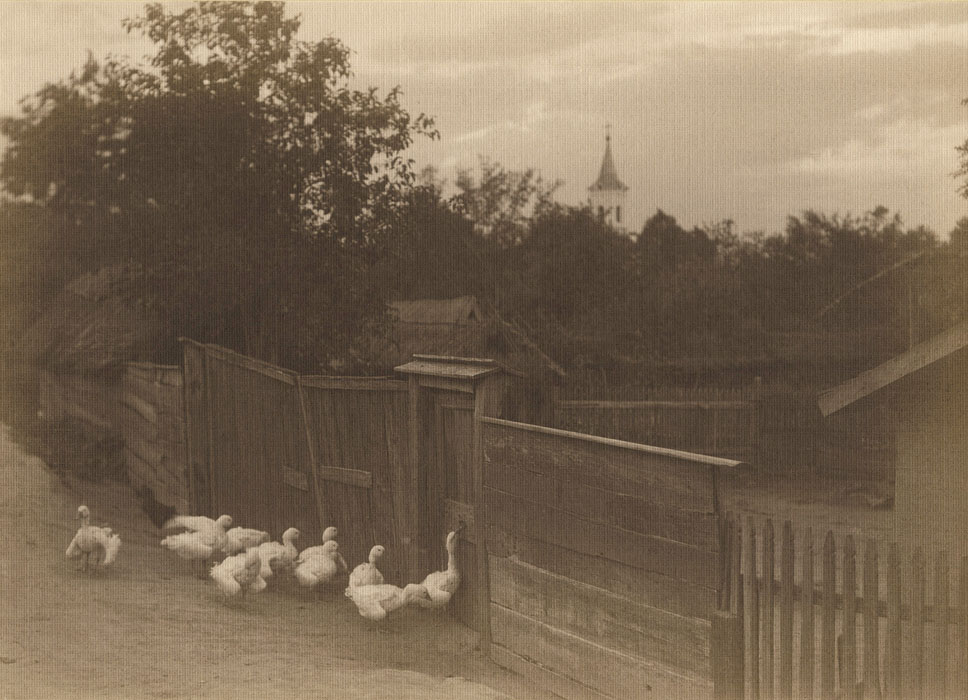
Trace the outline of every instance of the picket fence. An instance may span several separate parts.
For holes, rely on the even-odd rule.
[[[795,534],[790,521],[784,523],[777,543],[773,523],[730,517],[727,523],[727,552],[720,605],[742,628],[743,644],[721,663],[732,670],[734,682],[716,686],[719,697],[744,698],[968,698],[968,556],[951,563],[943,550],[928,557],[919,546],[904,554],[898,544],[864,540],[862,553],[849,534],[839,546],[832,530],[816,543],[809,528]],[[819,568],[814,558],[819,544]]]

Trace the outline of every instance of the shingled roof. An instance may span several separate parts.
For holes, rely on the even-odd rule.
[[[618,177],[610,146],[610,137],[606,136],[606,148],[598,178],[589,188],[590,191],[600,191],[619,190],[624,191],[629,189]]]
[[[388,303],[395,320],[403,323],[432,324],[463,324],[479,322],[483,320],[481,311],[474,296],[463,296],[450,299],[426,299],[410,301],[396,301]]]

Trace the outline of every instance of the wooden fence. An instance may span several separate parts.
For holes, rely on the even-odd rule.
[[[458,551],[463,581],[449,608],[458,619],[481,633],[482,645],[496,662],[532,677],[566,698],[709,697],[713,690],[710,630],[726,571],[719,471],[737,462],[507,421],[493,416],[500,404],[500,370],[489,361],[418,357],[400,369],[408,380],[304,377],[214,346],[184,341],[186,430],[194,504],[207,515],[229,513],[242,525],[268,530],[275,536],[291,525],[303,531],[300,547],[314,543],[325,526],[336,524],[348,563],[362,561],[372,543],[386,544],[387,554],[380,567],[391,583],[414,581],[442,565],[443,534],[461,523],[466,525]]]
[[[308,434],[324,522],[338,527],[340,547],[347,561],[365,561],[374,542],[387,546],[381,569],[389,581],[401,581],[417,564],[406,557],[416,551],[405,543],[417,541],[414,515],[417,505],[412,485],[416,480],[408,455],[408,382],[374,378],[309,377],[298,378],[298,388],[305,406]]]
[[[717,471],[737,463],[484,417],[484,487],[492,633],[491,655],[498,663],[530,676],[566,698],[705,697],[711,696],[710,629],[723,569]]]
[[[124,444],[124,460],[129,479],[136,490],[142,487],[148,487],[157,501],[175,508],[180,512],[187,512],[190,506],[190,493],[185,438],[183,391],[183,377],[181,368],[175,366],[126,362],[121,382],[120,403],[120,423]]]
[[[559,428],[624,440],[752,462],[757,437],[756,402],[745,400],[708,400],[682,399],[677,400],[604,401],[559,401],[555,403],[555,426]]]
[[[788,520],[778,533],[769,519],[759,526],[748,518],[742,524],[732,519],[728,528],[727,582],[721,603],[742,621],[744,643],[730,662],[744,669],[742,687],[733,695],[748,698],[968,698],[968,557],[950,563],[943,551],[928,558],[920,548],[904,554],[896,543],[884,545],[870,539],[858,544],[848,534],[840,544],[829,530],[821,540],[814,540],[810,528],[796,534]]]
[[[213,346],[184,341],[186,416],[194,500],[199,510],[212,514],[228,513],[246,526],[264,529],[277,536],[292,525],[301,531],[300,547],[317,544],[324,528],[335,524],[346,561],[365,561],[370,548],[379,541],[388,551],[380,565],[389,580],[402,580],[415,572],[417,539],[411,534],[417,498],[408,451],[407,382],[387,380],[304,376]]]

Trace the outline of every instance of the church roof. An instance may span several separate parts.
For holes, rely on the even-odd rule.
[[[619,179],[611,152],[610,143],[610,138],[606,135],[606,148],[598,178],[589,188],[589,190],[628,190],[627,186]]]

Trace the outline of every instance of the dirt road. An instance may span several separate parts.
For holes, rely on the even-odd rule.
[[[443,612],[406,609],[382,631],[360,616],[339,589],[311,599],[295,588],[270,589],[241,603],[225,604],[211,582],[191,577],[187,564],[159,547],[159,533],[141,511],[133,492],[124,485],[62,480],[13,442],[6,426],[0,429],[0,698],[73,698],[318,698],[406,700],[412,698],[484,700],[507,698],[549,700],[553,697],[493,665],[476,650],[474,636]],[[76,570],[77,562],[66,560],[64,552],[76,528],[75,511],[80,502],[90,506],[93,524],[110,524],[124,539],[115,567],[93,576]]]

